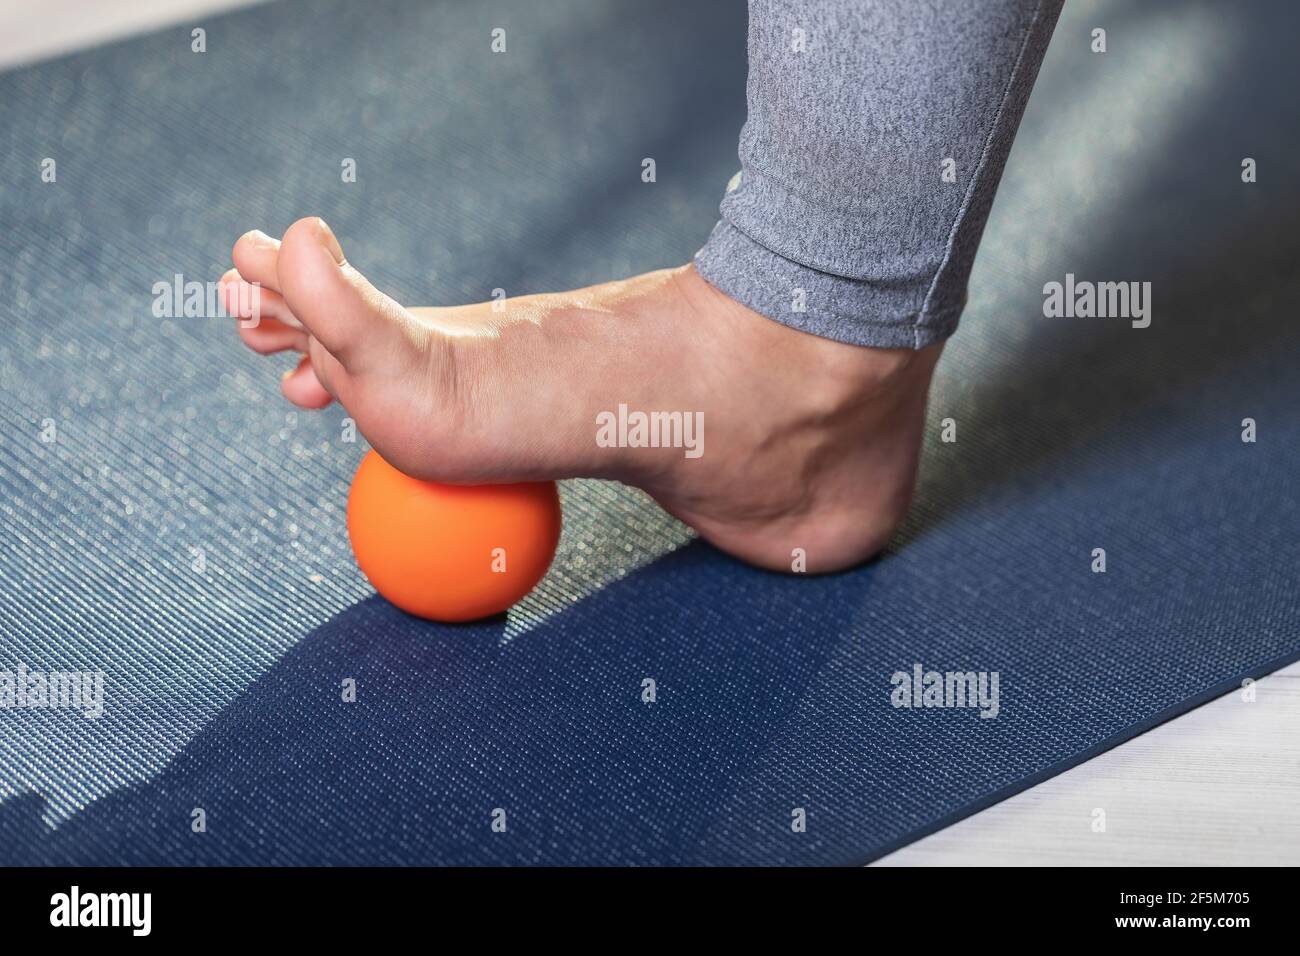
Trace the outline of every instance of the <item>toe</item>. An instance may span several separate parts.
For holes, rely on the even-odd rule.
[[[255,328],[266,320],[271,320],[302,332],[306,332],[280,294],[267,288],[244,281],[237,270],[231,269],[219,281],[222,293],[222,300],[228,314],[239,319],[241,328]]]
[[[241,277],[249,283],[257,283],[266,288],[278,291],[277,263],[281,242],[258,230],[252,230],[239,238],[232,250],[232,260]]]
[[[333,397],[317,378],[310,357],[304,356],[295,368],[284,375],[281,384],[281,389],[287,400],[300,407],[310,409],[324,408],[332,402]]]
[[[323,220],[313,217],[296,221],[286,233],[278,251],[277,268],[278,286],[293,313],[322,345],[351,373],[363,371],[372,356],[376,367],[392,361],[393,347],[411,320],[403,308],[378,290],[345,261],[339,242]]]
[[[240,325],[239,334],[242,341],[251,349],[261,354],[272,354],[290,350],[306,353],[309,340],[306,333],[272,319],[264,319],[257,326]]]

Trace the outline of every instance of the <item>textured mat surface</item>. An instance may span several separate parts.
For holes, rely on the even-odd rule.
[[[104,716],[41,708],[0,709],[0,862],[614,862],[861,863],[1054,773],[1240,682],[1300,656],[1296,274],[1300,155],[1294,148],[1295,15],[1286,3],[1251,5],[1249,16],[1211,2],[1067,7],[1007,172],[972,285],[970,307],[937,379],[917,510],[891,553],[852,574],[797,581],[746,569],[699,543],[637,494],[594,481],[568,485],[562,557],[545,585],[507,620],[451,629],[411,620],[373,596],[351,563],[342,518],[348,480],[365,446],[344,442],[340,411],[297,415],[277,397],[278,365],[246,354],[223,319],[152,316],[154,282],[219,276],[234,238],[253,226],[277,233],[300,215],[323,214],[361,269],[402,302],[449,303],[583,284],[686,261],[710,229],[744,115],[742,3],[313,3],[286,1],[0,75],[0,670],[104,671]],[[1065,276],[1153,282],[1154,322],[1043,318],[1041,285]],[[999,672],[999,713],[892,707],[890,675],[924,669]],[[1088,52],[1094,20],[1109,29],[1109,54]],[[1242,157],[1258,160],[1259,182],[1240,182]],[[207,28],[207,53],[190,52],[192,26]],[[507,29],[507,53],[489,53],[492,28]],[[640,182],[642,158],[656,158],[658,182]],[[1091,573],[1092,549],[1106,549],[1107,573]],[[1258,442],[1239,440],[1244,417],[1257,421]],[[944,418],[956,421],[956,443],[937,440]],[[341,182],[343,159],[357,160],[357,182]],[[357,703],[340,701],[345,678],[357,681]],[[645,677],[657,681],[656,703],[640,701]],[[41,182],[43,159],[56,160],[56,182]]]

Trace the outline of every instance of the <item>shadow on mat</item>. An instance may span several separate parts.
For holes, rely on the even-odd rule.
[[[209,724],[155,778],[98,799],[53,832],[41,822],[41,800],[28,794],[0,805],[0,847],[42,847],[39,861],[6,858],[5,863],[444,863],[687,860],[737,777],[761,755],[843,636],[827,628],[802,628],[798,608],[810,598],[806,584],[738,567],[703,544],[693,544],[604,590],[503,647],[500,623],[452,627],[417,623],[377,597],[355,605],[309,635]],[[719,594],[726,587],[727,606],[682,604],[682,595]],[[494,808],[505,808],[509,839],[490,830]],[[207,833],[190,832],[195,807],[205,810]],[[341,681],[356,680],[357,702],[342,702]],[[657,703],[643,703],[643,679],[655,679]]]

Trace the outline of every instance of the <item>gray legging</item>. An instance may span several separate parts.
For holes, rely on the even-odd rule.
[[[748,117],[740,138],[741,170],[721,202],[721,219],[695,261],[700,274],[731,297],[784,324],[839,341],[868,346],[923,348],[955,331],[975,253],[1017,128],[1063,2],[1058,0],[749,0]]]

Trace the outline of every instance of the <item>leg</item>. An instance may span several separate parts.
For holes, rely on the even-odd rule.
[[[739,144],[742,171],[722,201],[722,220],[695,260],[700,274],[735,300],[790,326],[858,346],[922,348],[945,339],[956,328],[973,259],[1013,139],[1062,4],[1060,0],[1000,0],[973,4],[936,0],[750,0],[748,118]]]

